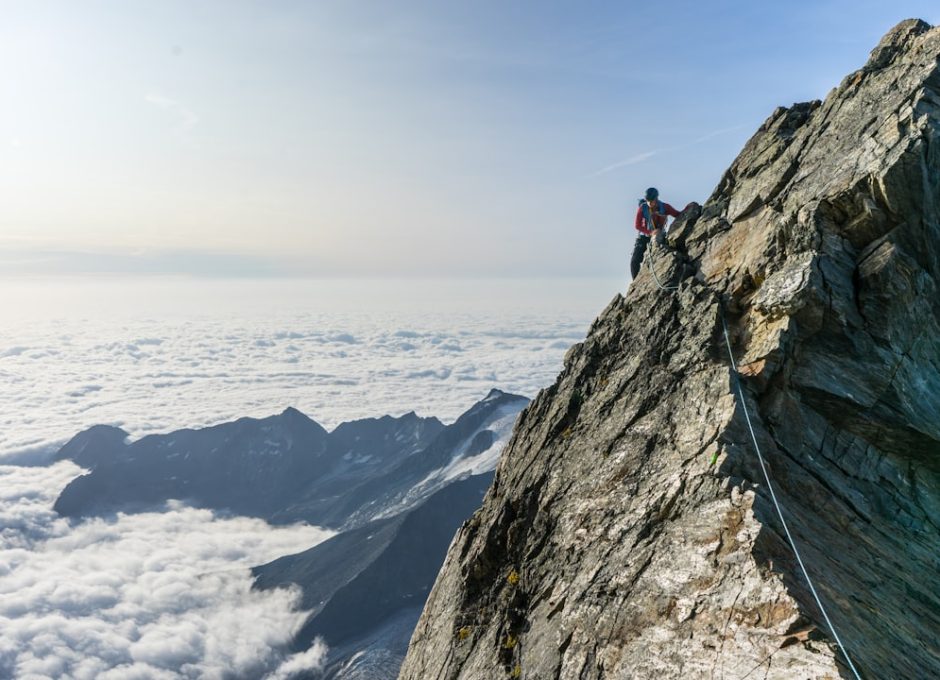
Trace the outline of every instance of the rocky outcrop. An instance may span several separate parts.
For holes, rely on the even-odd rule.
[[[829,678],[852,677],[806,585],[773,507],[744,417],[747,409],[785,517],[829,616],[862,678],[940,676],[940,360],[940,30],[911,19],[889,31],[863,68],[847,77],[825,100],[779,109],[760,127],[702,207],[694,206],[675,222],[667,247],[652,246],[651,261],[665,291],[645,267],[625,297],[616,297],[593,325],[587,339],[568,353],[562,375],[522,413],[482,508],[459,530],[411,641],[400,678]],[[745,391],[744,402],[737,398],[722,328],[724,318]]]

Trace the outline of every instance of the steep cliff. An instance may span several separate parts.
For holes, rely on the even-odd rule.
[[[584,343],[571,348],[561,376],[522,413],[481,510],[459,530],[411,641],[400,678],[824,678],[853,677],[809,590],[774,508],[744,416],[749,415],[783,514],[830,619],[862,678],[940,677],[940,276],[940,31],[910,19],[888,32],[862,69],[850,75],[824,101],[777,109],[744,148],[704,206],[688,209],[671,230],[668,247],[653,247],[654,273],[645,267],[625,297],[617,296],[596,321]],[[723,330],[725,319],[745,398],[738,398]]]

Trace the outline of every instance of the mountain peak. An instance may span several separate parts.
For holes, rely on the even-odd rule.
[[[292,406],[289,406],[280,413],[280,417],[295,418],[299,418],[310,419],[307,415]]]
[[[940,551],[940,364],[940,30],[910,20],[885,35],[865,67],[846,78],[825,100],[778,109],[747,143],[703,206],[691,206],[670,230],[667,246],[652,245],[643,268],[625,297],[617,296],[568,355],[556,383],[540,393],[517,423],[483,507],[458,533],[415,632],[400,678],[559,677],[744,677],[759,670],[766,678],[850,677],[835,633],[864,677],[940,677],[940,658],[919,641],[934,637],[940,590],[934,558]],[[828,617],[823,616],[805,580],[776,509],[778,501]]]
[[[90,427],[74,436],[59,449],[55,456],[56,460],[71,460],[84,467],[93,467],[101,461],[112,459],[125,449],[130,435],[122,429],[116,426],[99,424]]]
[[[934,29],[930,24],[920,19],[910,18],[900,22],[889,31],[885,35],[871,52],[869,60],[863,70],[869,71],[884,68],[897,55],[902,54],[909,49],[911,41]]]
[[[492,388],[487,394],[479,403],[487,403],[499,400],[507,400],[511,401],[522,400],[527,400],[528,398],[521,395],[508,392],[495,388]]]

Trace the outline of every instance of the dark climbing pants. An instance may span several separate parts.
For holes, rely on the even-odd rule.
[[[631,261],[631,275],[633,279],[636,279],[643,261],[649,243],[652,237],[641,234],[637,236]],[[656,233],[657,244],[663,245],[665,242],[665,231],[661,229]]]
[[[632,279],[636,279],[643,261],[646,250],[650,241],[650,237],[642,234],[640,234],[636,240],[632,256],[630,266]]]

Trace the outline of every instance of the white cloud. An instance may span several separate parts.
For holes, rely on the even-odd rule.
[[[281,669],[313,668],[326,652],[322,644],[303,654],[286,656],[284,649],[307,615],[298,609],[298,590],[252,591],[249,566],[313,546],[331,533],[311,526],[271,527],[259,520],[246,518],[219,519],[209,511],[189,508],[179,503],[170,504],[166,511],[86,521],[73,526],[50,510],[58,491],[81,470],[67,461],[47,467],[0,466],[0,658],[0,677],[73,678],[212,678],[258,676]]]
[[[600,176],[621,168],[641,163],[658,154],[672,152],[682,150],[705,142],[728,133],[737,131],[747,127],[752,127],[748,123],[720,129],[705,134],[687,143],[639,153],[604,167],[589,174],[588,177],[595,177]]]
[[[29,350],[29,348],[21,346],[12,346],[14,347],[9,347],[4,350],[0,351],[0,358],[12,357],[13,356],[18,356]]]
[[[135,438],[151,433],[216,424],[245,416],[268,416],[293,405],[328,428],[346,420],[414,411],[451,421],[494,387],[531,396],[556,379],[566,349],[583,338],[590,319],[588,313],[579,319],[569,312],[531,314],[522,319],[501,313],[400,313],[393,315],[285,313],[275,303],[261,312],[214,316],[180,315],[153,320],[144,309],[138,319],[110,318],[100,312],[0,325],[0,429],[0,461],[48,460],[48,450],[83,429],[99,423],[120,425]]]
[[[594,177],[602,175],[623,167],[638,164],[656,155],[660,150],[653,150],[633,155],[625,159],[604,167],[588,175]]]
[[[156,92],[152,92],[145,95],[145,101],[173,115],[176,120],[179,129],[185,131],[192,129],[199,122],[199,118],[193,111],[183,104],[171,98]]]
[[[733,126],[712,131],[694,140],[690,145],[704,142],[731,132],[735,132],[746,128],[750,129],[753,127],[749,124],[742,124]]]
[[[322,669],[328,649],[321,639],[317,639],[308,651],[295,655],[287,659],[272,673],[266,676],[265,680],[287,680],[301,673],[318,671]]]
[[[409,312],[313,310],[307,295],[298,309],[285,305],[286,295],[265,294],[261,303],[239,295],[233,312],[183,307],[201,292],[201,284],[186,294],[146,295],[133,285],[123,287],[135,313],[114,315],[112,303],[95,294],[65,305],[63,289],[44,285],[10,296],[24,309],[0,327],[0,462],[0,501],[0,676],[91,679],[265,677],[278,680],[322,664],[322,646],[286,659],[282,649],[303,620],[296,591],[252,592],[248,566],[308,548],[325,536],[312,527],[272,528],[252,518],[219,519],[208,512],[171,504],[166,511],[70,525],[51,511],[52,502],[79,469],[67,462],[45,467],[58,443],[94,423],[122,425],[133,437],[231,420],[244,415],[267,416],[293,404],[328,427],[356,418],[411,411],[452,420],[494,387],[531,396],[555,379],[567,346],[582,339],[591,315],[573,313],[561,293],[540,289],[552,303],[537,311],[527,303],[524,315],[494,307],[495,301],[473,310],[448,305]],[[489,464],[493,449],[467,462],[474,469]],[[269,290],[291,292],[294,284]]]

